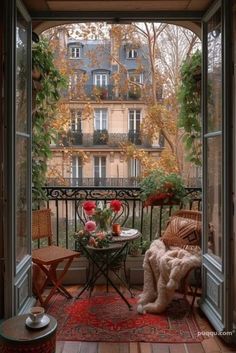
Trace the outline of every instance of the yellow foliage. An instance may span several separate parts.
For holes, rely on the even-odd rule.
[[[136,145],[129,143],[123,143],[122,145],[121,143],[123,153],[124,153],[126,159],[128,160],[132,158],[139,160],[141,165],[141,169],[142,173],[144,176],[150,173],[151,171],[159,168],[169,173],[174,172],[178,172],[178,169],[175,155],[169,150],[166,149],[162,151],[161,156],[157,159],[150,155],[150,153],[141,149],[138,149]]]

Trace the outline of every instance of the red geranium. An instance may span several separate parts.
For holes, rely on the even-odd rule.
[[[85,211],[87,215],[93,215],[94,213],[94,211],[96,207],[96,203],[93,201],[86,201],[86,203],[85,201],[83,205],[84,211]]]
[[[113,212],[119,212],[121,208],[122,204],[119,200],[113,200],[112,202],[111,200],[110,207],[111,208]]]

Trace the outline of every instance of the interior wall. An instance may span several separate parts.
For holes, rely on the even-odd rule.
[[[233,82],[233,103],[234,125],[234,132],[233,136],[235,137],[233,142],[234,144],[234,197],[234,211],[236,208],[236,75],[234,74]],[[235,210],[234,212],[234,227],[233,248],[233,256],[234,262],[233,266],[234,286],[234,292],[233,296],[234,300],[234,322],[236,325],[236,257],[236,236],[235,238],[236,232],[236,223]],[[233,17],[233,56],[234,68],[234,72],[235,74],[236,70],[236,0],[234,0]]]
[[[3,166],[3,150],[4,146],[3,141],[4,126],[3,119],[4,113],[3,109],[4,103],[4,90],[3,83],[4,85],[3,68],[3,57],[4,49],[3,51],[4,39],[4,28],[3,30],[4,22],[4,2],[6,1],[1,1],[0,6],[0,73],[1,93],[0,106],[0,166]],[[4,287],[3,283],[4,279],[4,265],[3,260],[4,256],[3,231],[3,211],[2,213],[3,207],[3,168],[1,168],[0,171],[0,229],[0,320],[4,315]]]

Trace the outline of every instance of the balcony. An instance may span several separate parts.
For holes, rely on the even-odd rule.
[[[114,85],[108,85],[103,87],[99,87],[94,85],[83,85],[85,86],[70,88],[68,91],[68,95],[69,99],[82,101],[87,100],[94,100],[101,101],[99,100],[110,101],[123,101],[144,100],[147,95],[147,92],[142,92],[141,89],[135,90],[131,89],[127,92],[120,92],[118,88]]]
[[[92,134],[87,133],[83,133],[80,131],[76,131],[74,132],[70,131],[66,134],[62,136],[61,134],[58,138],[57,147],[62,146],[79,146],[83,145],[85,147],[92,147],[97,145],[101,146],[103,145],[107,147],[118,148],[120,147],[121,142],[127,142],[129,141],[144,148],[154,148],[147,138],[141,137],[141,133],[139,131],[131,130],[127,133],[110,133],[105,130],[97,130]]]
[[[88,187],[92,186],[92,187],[96,186],[111,187],[138,187],[139,182],[140,178],[136,177],[122,178],[86,178],[82,177],[84,178],[63,178],[64,180],[64,185],[68,187],[84,187],[88,186]],[[47,181],[47,186],[53,187],[62,186],[62,179],[60,178],[48,178]]]
[[[96,145],[107,145],[108,143],[108,131],[105,129],[101,130],[95,130],[93,136],[93,144]]]
[[[137,130],[129,130],[128,135],[128,140],[134,144],[137,145],[142,145],[141,132]]]

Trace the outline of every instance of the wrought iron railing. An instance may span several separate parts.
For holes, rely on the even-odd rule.
[[[68,98],[72,100],[87,101],[136,101],[144,101],[148,98],[153,95],[153,88],[151,84],[146,83],[143,85],[137,86],[137,84],[130,84],[128,89],[120,88],[119,86],[111,85],[104,86],[100,87],[92,84],[79,85],[75,85],[68,88],[67,92],[62,93],[64,97],[68,96]],[[163,97],[162,87],[157,88],[156,97],[159,103],[162,101]]]
[[[74,248],[74,233],[79,230],[82,226],[77,213],[77,208],[85,200],[93,200],[97,202],[102,202],[106,203],[113,199],[118,199],[122,201],[125,206],[123,216],[119,221],[126,227],[139,229],[143,236],[141,239],[151,241],[156,237],[160,236],[170,215],[177,209],[181,208],[194,209],[201,209],[201,188],[186,188],[186,195],[188,195],[188,199],[185,204],[175,205],[166,205],[143,207],[143,203],[140,199],[140,187],[100,187],[82,186],[78,187],[48,186],[44,188],[48,201],[46,206],[52,209],[53,215],[52,221],[53,223],[53,229],[57,244],[66,246],[68,248]]]
[[[141,132],[140,130],[129,130],[128,135],[128,140],[134,144],[137,145],[142,145]]]
[[[141,133],[133,130],[131,130],[127,133],[111,133],[106,130],[96,130],[93,134],[85,133],[81,131],[69,131],[65,134],[58,136],[57,142],[57,146],[73,146],[82,145],[85,147],[91,147],[95,145],[102,145],[112,147],[120,147],[122,142],[130,141],[137,145],[140,145],[145,148],[149,148],[153,147],[149,140],[143,136],[141,138]],[[155,146],[155,148],[159,148],[159,146]]]
[[[47,186],[53,187],[56,186],[61,186],[63,185],[69,187],[69,186],[78,187],[82,187],[80,186],[87,187],[93,186],[114,187],[137,187],[140,181],[140,178],[136,177],[122,178],[117,178],[113,177],[109,178],[105,178],[101,177],[97,178],[89,178],[83,177],[69,178],[65,178],[59,177],[61,178],[48,178],[47,181]]]
[[[114,85],[109,85],[100,87],[95,85],[85,85],[70,87],[68,91],[68,95],[70,99],[75,100],[94,100],[115,101],[140,100],[144,99],[147,94],[146,90],[144,91],[139,88],[135,90],[131,88],[128,92],[124,92]]]

